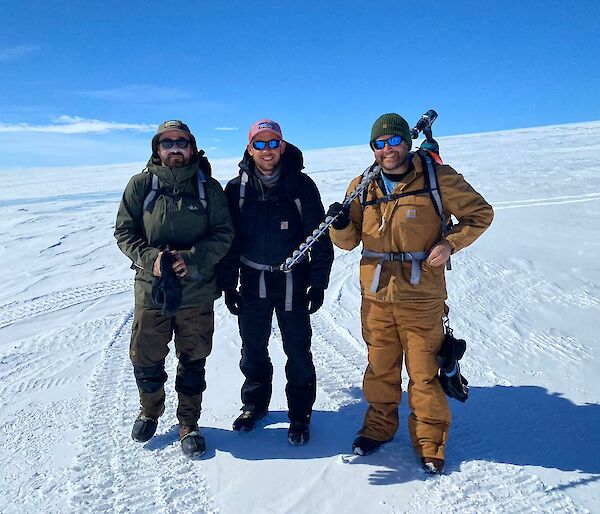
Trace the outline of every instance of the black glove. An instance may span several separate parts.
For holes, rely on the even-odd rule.
[[[468,381],[461,375],[458,361],[462,358],[466,350],[466,342],[462,339],[456,339],[451,333],[447,333],[442,344],[440,351],[437,357],[437,361],[440,368],[439,379],[443,389],[446,395],[459,401],[464,402],[468,399]]]
[[[456,399],[459,401],[464,403],[468,398],[468,380],[462,376],[460,372],[460,368],[458,362],[456,364],[456,373],[451,377],[449,377],[440,369],[439,379],[444,392],[448,397]]]
[[[162,253],[160,264],[160,268],[161,276],[154,278],[152,290],[152,300],[155,305],[162,306],[162,311],[163,315],[170,317],[174,316],[181,305],[182,297],[182,289],[180,280],[174,272],[172,267],[175,261],[175,257],[167,250]]]
[[[337,230],[341,230],[345,228],[349,225],[350,221],[349,214],[349,206],[343,207],[338,201],[330,205],[326,215],[333,217],[338,216],[332,224],[332,227]]]
[[[225,299],[225,303],[227,307],[231,314],[235,315],[239,315],[240,311],[241,297],[240,293],[235,289],[229,289],[224,291]]]
[[[324,301],[324,289],[312,286],[308,289],[306,297],[309,305],[308,308],[308,313],[311,314],[315,313],[322,305]]]

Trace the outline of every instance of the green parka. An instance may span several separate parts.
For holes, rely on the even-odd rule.
[[[135,305],[147,308],[158,308],[153,304],[151,295],[154,278],[152,271],[153,265],[160,251],[168,245],[171,250],[177,250],[184,260],[188,268],[188,274],[181,281],[183,290],[181,308],[191,307],[217,299],[221,294],[216,284],[215,269],[218,262],[227,252],[233,240],[234,232],[225,195],[219,183],[210,176],[210,166],[207,160],[201,157],[187,166],[170,168],[156,163],[156,158],[149,161],[146,170],[132,177],[125,190],[119,207],[114,234],[120,249],[133,263],[131,268],[136,270],[135,283]],[[152,188],[152,175],[159,177],[159,187],[167,193],[158,192],[152,209],[144,209],[144,202]],[[204,173],[206,180],[206,210],[199,199],[198,192],[197,175],[199,169]]]

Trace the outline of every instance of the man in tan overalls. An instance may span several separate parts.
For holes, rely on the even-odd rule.
[[[451,255],[471,244],[489,227],[493,218],[492,207],[450,166],[439,164],[424,152],[410,153],[412,142],[409,126],[401,116],[393,113],[381,115],[372,126],[370,144],[381,172],[362,194],[343,210],[338,202],[330,207],[328,214],[334,216],[342,210],[330,228],[331,240],[340,248],[350,250],[363,243],[360,276],[362,296],[361,316],[363,336],[368,346],[368,366],[364,374],[363,391],[369,405],[361,428],[353,444],[353,452],[362,456],[374,452],[384,443],[392,439],[398,428],[398,409],[401,399],[401,375],[403,357],[410,378],[408,388],[410,414],[408,422],[411,440],[426,472],[442,473],[445,465],[444,454],[451,418],[448,403],[437,376],[439,368],[436,359],[444,337],[442,318],[446,311],[445,266]],[[351,182],[347,194],[351,193],[362,180],[361,175]],[[447,231],[447,222],[453,215],[459,222]],[[441,202],[434,200],[439,193]]]

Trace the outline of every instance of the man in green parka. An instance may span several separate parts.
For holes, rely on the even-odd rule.
[[[219,183],[210,176],[211,167],[202,150],[198,151],[195,139],[187,125],[177,119],[161,123],[152,141],[152,155],[145,170],[131,178],[122,197],[116,220],[115,235],[120,250],[133,262],[132,267],[135,271],[135,310],[130,347],[130,354],[140,398],[141,410],[133,425],[132,438],[140,442],[148,441],[156,431],[158,419],[164,411],[166,374],[165,363],[169,343],[174,333],[176,354],[179,359],[175,384],[178,397],[179,436],[183,452],[189,455],[201,455],[205,450],[205,441],[198,428],[201,407],[202,393],[205,389],[205,361],[211,350],[214,327],[214,301],[220,296],[215,277],[215,267],[230,247],[234,234],[226,198]],[[156,294],[167,282],[176,293]]]

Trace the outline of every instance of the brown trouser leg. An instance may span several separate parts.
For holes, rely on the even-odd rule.
[[[202,394],[205,388],[204,373],[205,361],[211,350],[214,327],[213,302],[196,307],[179,310],[173,318],[163,316],[159,309],[147,309],[136,305],[130,347],[130,357],[134,367],[134,372],[139,391],[142,414],[157,418],[163,413],[165,400],[164,387],[167,377],[164,367],[166,357],[169,351],[168,345],[174,333],[176,352],[179,360],[175,387],[179,397],[178,418],[181,424],[195,425],[199,419]]]
[[[403,355],[410,379],[408,390],[410,411],[409,430],[415,451],[421,456],[444,458],[444,450],[450,423],[450,412],[446,398],[437,378],[438,367],[436,359],[443,337],[442,316],[444,312],[444,302],[440,300],[399,303],[376,302],[363,298],[361,313],[363,328],[363,336],[367,344],[369,364],[365,373],[363,385],[364,394],[369,405],[360,434],[381,441],[387,441],[393,437],[398,427],[398,408],[401,398],[401,366]]]
[[[205,362],[212,349],[212,341],[214,330],[214,312],[212,302],[198,307],[179,310],[174,319],[175,347],[178,360],[177,374],[175,388],[178,394],[178,402],[177,417],[180,424],[194,426],[200,417],[202,394],[206,387],[205,376]]]

